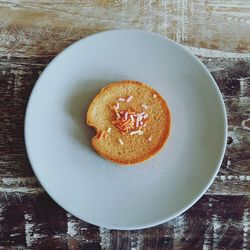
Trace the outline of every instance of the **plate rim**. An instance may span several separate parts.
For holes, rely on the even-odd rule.
[[[162,224],[171,220],[182,214],[194,205],[205,193],[211,185],[219,171],[221,165],[226,151],[227,139],[228,133],[228,129],[227,114],[225,104],[220,90],[215,80],[206,66],[202,63],[200,59],[190,52],[182,45],[167,37],[154,32],[151,32],[139,29],[112,29],[92,34],[82,38],[74,42],[65,48],[61,51],[47,64],[38,78],[35,83],[29,96],[24,117],[24,142],[28,158],[32,169],[39,183],[47,194],[55,202],[62,208],[67,212],[80,219],[88,223],[95,225],[99,227],[103,227],[108,229],[123,230],[138,230],[148,228]],[[115,226],[111,224],[106,224],[98,223],[93,221],[89,221],[81,216],[76,212],[71,212],[71,209],[67,208],[62,202],[57,200],[51,192],[45,188],[45,182],[47,181],[42,181],[39,174],[35,167],[35,163],[31,159],[31,154],[29,148],[27,136],[28,134],[27,128],[30,106],[31,108],[32,101],[37,90],[38,82],[52,64],[67,51],[76,46],[83,41],[91,38],[100,36],[103,34],[109,34],[118,33],[120,32],[139,33],[143,33],[150,36],[153,36],[159,39],[165,40],[173,45],[196,61],[203,69],[206,73],[209,79],[217,93],[222,111],[223,117],[224,129],[223,142],[218,162],[214,172],[211,176],[208,182],[199,193],[198,195],[193,198],[190,202],[181,209],[178,210],[170,216],[165,217],[152,223],[142,223],[137,226]]]

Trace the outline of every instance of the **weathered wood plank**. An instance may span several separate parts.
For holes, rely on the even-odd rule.
[[[72,216],[68,214],[53,201],[44,193],[40,195],[34,194],[26,194],[21,196],[16,193],[0,194],[1,205],[0,216],[1,223],[0,226],[0,246],[4,247],[15,246],[20,246],[21,248],[42,249],[55,249],[56,247],[62,249],[67,249],[68,246],[77,246],[79,243],[82,246],[94,246],[99,237],[99,231],[97,227],[88,224],[82,221],[78,220],[77,226],[74,220],[75,220]],[[75,238],[76,226],[81,233],[81,237]]]
[[[66,249],[70,246],[73,249],[81,248],[88,249],[132,249],[168,249],[203,249],[248,249],[250,246],[249,235],[250,231],[250,197],[244,196],[204,196],[201,200],[185,213],[173,220],[164,224],[150,229],[130,231],[109,230],[91,225],[80,220],[72,216],[56,205],[45,193],[37,195],[33,194],[19,196],[16,194],[12,193],[7,195],[0,194],[1,205],[0,214],[0,246],[5,247],[18,246],[22,248],[41,249],[49,249],[57,247],[61,249]]]
[[[0,1],[0,21],[1,25],[0,30],[1,37],[0,42],[0,50],[2,54],[29,55],[43,55],[50,54],[63,48],[70,43],[84,36],[104,30],[122,28],[138,28],[159,33],[167,36],[181,43],[192,47],[213,49],[232,52],[249,52],[250,29],[250,7],[249,2],[244,0],[230,1],[225,0],[221,1],[215,0],[208,1],[198,0],[170,0],[145,0],[139,1],[135,0],[129,1],[123,0],[115,1],[93,0],[73,2],[71,1],[28,1],[24,0],[18,1]]]
[[[250,139],[249,134],[250,126],[249,122],[250,118],[250,60],[215,59],[203,58],[203,61],[213,75],[222,93],[227,110],[228,122],[228,142],[226,154],[218,176],[207,193],[234,194],[250,194]],[[237,190],[235,193],[235,188],[237,185]]]
[[[132,1],[120,0],[54,1],[0,0],[0,155],[0,249],[55,249],[136,249],[250,249],[249,235],[250,225],[250,141],[249,137],[250,123],[250,59],[250,32],[250,2],[243,0],[150,0]],[[158,33],[171,38],[184,45],[191,52],[199,56],[212,73],[223,94],[228,114],[229,129],[227,151],[219,173],[214,182],[203,198],[185,213],[168,223],[147,230],[127,231],[108,230],[90,225],[72,216],[59,207],[48,197],[35,178],[26,155],[23,139],[23,120],[28,97],[37,78],[48,62],[59,52],[76,40],[99,31],[120,28],[138,28]]]
[[[26,156],[23,134],[24,128],[24,118],[27,101],[32,89],[41,69],[45,67],[43,58],[39,59],[38,64],[34,63],[30,60],[25,60],[18,58],[11,60],[3,56],[0,61],[0,93],[1,97],[0,102],[0,126],[1,130],[0,135],[0,164],[1,168],[0,175],[2,177],[6,176],[17,177],[19,176],[24,177],[33,175],[29,162]]]

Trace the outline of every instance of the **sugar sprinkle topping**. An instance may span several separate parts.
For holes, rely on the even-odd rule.
[[[125,102],[127,100],[124,98],[118,98],[118,101],[121,102]]]
[[[128,119],[128,112],[126,111],[124,117],[126,122]]]
[[[141,130],[138,130],[130,132],[130,135],[136,135],[134,134],[142,135],[144,132]]]
[[[115,118],[112,122],[114,125],[122,135],[125,135],[125,133],[129,133],[131,136],[136,135],[143,135],[144,133],[145,132],[141,129],[147,126],[146,125],[148,121],[149,114],[147,114],[145,110],[149,108],[146,106],[148,105],[144,104],[141,105],[144,110],[145,111],[137,112],[132,108],[122,110],[119,102],[125,102],[129,103],[133,98],[132,94],[126,98],[122,98],[122,97],[118,98],[118,102],[112,105],[111,104],[111,109],[114,110],[115,114]],[[124,143],[120,137],[117,141],[122,145],[124,145]],[[111,128],[109,127],[106,132],[106,137],[108,135],[107,134],[111,132]],[[151,138],[147,138],[149,142],[150,140],[151,142]],[[105,136],[105,135],[101,135],[101,136]]]
[[[129,96],[126,100],[126,102],[130,102],[132,100],[133,96]]]
[[[115,112],[116,116],[116,120],[112,121],[112,125],[113,123],[119,130],[122,133],[128,132],[132,130],[141,129],[148,121],[148,114],[145,114],[145,112],[137,113],[133,110],[117,110],[114,106],[113,109]]]
[[[130,118],[133,123],[134,121],[134,116],[132,115],[130,115]]]
[[[103,136],[106,140],[107,136],[107,133],[105,131],[101,131],[103,132],[99,133],[97,137],[99,140],[103,138]]]
[[[114,107],[116,108],[114,109],[119,109],[120,108],[120,104],[118,102]]]

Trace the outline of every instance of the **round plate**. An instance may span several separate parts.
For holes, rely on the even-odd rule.
[[[70,46],[53,59],[41,75],[34,88],[27,107],[25,122],[25,141],[29,158],[35,173],[43,187],[58,204],[77,217],[93,224],[114,229],[138,229],[153,226],[167,221],[182,213],[196,202],[204,193],[212,182],[222,161],[225,149],[227,125],[225,108],[218,87],[209,72],[199,60],[173,41],[159,35],[137,30],[116,30],[99,33],[83,39]],[[170,136],[163,150],[147,162],[131,167],[122,167],[100,157],[93,149],[90,142],[94,132],[85,122],[88,105],[101,88],[113,81],[125,80],[128,79],[141,81],[150,85],[164,97],[168,104],[172,114],[172,126]]]

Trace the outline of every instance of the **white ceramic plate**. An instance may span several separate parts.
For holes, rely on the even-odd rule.
[[[115,30],[96,34],[76,42],[58,55],[46,68],[36,83],[28,104],[25,122],[25,139],[28,155],[34,171],[43,187],[58,204],[77,217],[94,224],[115,229],[136,229],[148,227],[165,222],[182,213],[196,202],[204,193],[212,182],[222,161],[225,149],[227,125],[225,108],[218,87],[208,71],[201,62],[176,43],[159,35],[137,30]],[[102,158],[92,149],[90,141],[95,132],[85,124],[86,111],[91,100],[103,86],[110,82],[125,79],[138,80],[149,84],[165,98],[172,113],[172,128],[170,138],[162,151],[149,161],[132,167],[121,167]]]

